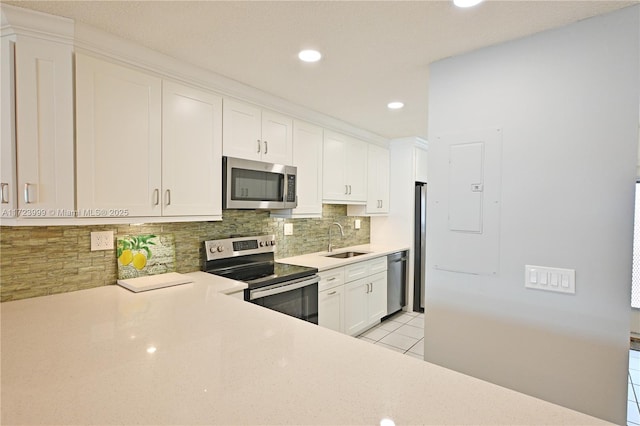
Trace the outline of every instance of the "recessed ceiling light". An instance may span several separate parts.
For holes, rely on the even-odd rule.
[[[315,50],[309,50],[304,50],[300,51],[298,55],[299,59],[305,62],[316,62],[320,60],[322,56],[320,52]]]
[[[453,0],[453,3],[457,6],[462,8],[466,8],[475,6],[483,1],[484,0]]]
[[[387,107],[390,109],[400,109],[404,107],[404,103],[402,102],[395,101],[387,104]]]

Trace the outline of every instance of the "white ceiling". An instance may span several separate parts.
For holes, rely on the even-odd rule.
[[[179,59],[186,61],[388,138],[411,136],[427,137],[428,66],[434,61],[489,45],[521,37],[633,4],[639,1],[487,1],[472,9],[458,9],[448,1],[252,1],[2,1],[9,3],[75,19],[102,29]],[[303,64],[297,60],[297,52],[304,48],[317,48],[324,54],[323,59],[315,65]],[[391,100],[402,100],[406,106],[400,111],[389,111],[385,106]]]

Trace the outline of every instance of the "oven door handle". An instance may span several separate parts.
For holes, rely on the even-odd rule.
[[[297,281],[281,283],[276,285],[266,287],[253,290],[250,290],[249,295],[249,300],[254,300],[260,298],[278,294],[294,290],[314,284],[319,283],[320,278],[317,274],[311,278],[305,278]]]

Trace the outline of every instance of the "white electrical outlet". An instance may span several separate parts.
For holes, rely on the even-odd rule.
[[[360,219],[356,219],[354,224],[354,228],[356,229],[360,229],[361,227],[361,221]]]
[[[108,250],[114,250],[114,238],[113,231],[100,231],[98,232],[91,232],[91,251]]]

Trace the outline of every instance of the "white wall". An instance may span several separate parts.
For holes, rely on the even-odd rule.
[[[442,134],[492,127],[502,128],[502,170],[499,249],[499,272],[495,275],[474,275],[437,270],[429,257],[425,325],[425,356],[426,360],[620,424],[626,423],[628,348],[634,186],[636,170],[640,89],[640,5],[617,12],[435,63],[430,70],[428,235],[448,227],[446,215],[438,214],[434,200],[448,192],[448,151],[437,139]],[[524,288],[524,264],[576,269],[576,295],[565,295]],[[430,237],[427,250],[433,254],[443,242]]]

